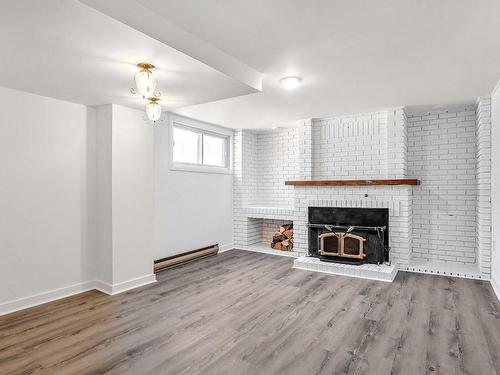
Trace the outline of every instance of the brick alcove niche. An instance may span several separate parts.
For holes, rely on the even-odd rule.
[[[240,244],[238,248],[257,252],[294,257],[296,258],[301,256],[304,254],[298,252],[294,249],[290,251],[286,250],[278,250],[271,248],[270,244],[271,244],[273,238],[273,234],[278,231],[281,225],[293,224],[293,220],[269,219],[248,217],[246,221],[246,229],[247,235],[245,244]]]

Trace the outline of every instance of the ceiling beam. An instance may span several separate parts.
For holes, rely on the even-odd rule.
[[[262,82],[263,74],[245,64],[210,44],[198,38],[133,0],[78,0],[82,3],[159,41],[201,62],[226,75],[250,87],[256,92],[262,91]]]

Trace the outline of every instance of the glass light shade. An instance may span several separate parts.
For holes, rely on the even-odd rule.
[[[162,113],[162,109],[160,104],[154,101],[151,102],[146,105],[146,113],[149,119],[150,120],[154,122],[158,121],[160,118]]]
[[[147,98],[153,96],[156,89],[156,85],[157,83],[153,76],[153,73],[147,69],[143,69],[136,73],[135,78],[135,82],[137,91],[143,98]]]
[[[301,84],[302,78],[297,76],[289,76],[281,79],[280,82],[283,86],[284,88],[288,90],[292,90],[296,88]]]

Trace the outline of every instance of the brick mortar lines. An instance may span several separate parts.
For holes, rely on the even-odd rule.
[[[470,264],[476,263],[476,200],[477,194],[476,171],[476,116],[474,107],[467,107],[460,111],[436,111],[407,115],[408,125],[408,168],[410,175],[418,176],[422,184],[413,189],[413,239],[412,258],[420,260],[429,260]]]

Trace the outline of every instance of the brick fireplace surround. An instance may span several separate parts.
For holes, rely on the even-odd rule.
[[[490,253],[491,231],[490,202],[490,136],[491,118],[489,97],[480,97],[476,104],[457,108],[448,108],[422,113],[411,113],[402,107],[361,114],[325,119],[304,120],[297,127],[269,130],[240,130],[235,133],[234,156],[234,234],[235,248],[300,257],[307,253],[308,239],[308,206],[389,208],[390,235],[389,240],[391,262],[400,270],[454,275],[463,277],[489,279],[491,258]],[[396,179],[417,177],[422,183],[417,186],[285,186],[286,180]],[[276,224],[294,221],[294,252],[285,253],[269,248],[269,236]]]

